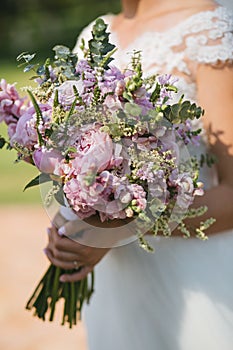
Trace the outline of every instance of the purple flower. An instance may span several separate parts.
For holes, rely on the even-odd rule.
[[[83,60],[79,60],[76,67],[76,73],[78,74],[82,74],[88,71],[90,71],[88,72],[92,71],[92,69],[87,60],[81,59]]]
[[[153,136],[143,137],[139,137],[138,135],[134,135],[132,138],[132,140],[135,144],[138,150],[144,151],[148,151],[156,148],[157,146],[157,139],[156,137],[152,135]]]
[[[157,81],[158,81],[160,85],[173,85],[179,80],[178,78],[173,76],[170,74],[164,74],[162,75],[158,75],[157,77]]]
[[[146,194],[146,193],[142,186],[141,186],[137,184],[130,184],[128,188],[131,193],[134,200],[133,199],[133,203],[135,200],[135,204],[133,205],[136,205],[140,211],[143,210],[145,210],[147,205]]]
[[[171,157],[173,157],[177,165],[180,159],[180,153],[179,146],[177,143],[176,136],[174,130],[166,130],[166,131],[158,140],[158,145],[161,146],[161,150],[164,152],[165,151],[170,151],[171,153]]]
[[[157,80],[158,82],[161,86],[160,96],[157,102],[158,105],[160,105],[164,103],[164,99],[167,98],[168,98],[168,100],[172,99],[173,97],[174,92],[172,91],[167,90],[167,86],[173,86],[179,79],[169,74],[163,74],[165,75],[161,75],[157,76]]]
[[[97,80],[96,76],[96,72],[94,71],[86,60],[80,60],[77,65],[76,68],[76,73],[81,75],[81,79],[85,88],[92,88],[95,84]]]
[[[101,90],[102,93],[105,94],[109,92],[113,92],[113,94],[117,88],[117,96],[121,90],[123,93],[123,89],[125,86],[124,78],[125,78],[124,74],[116,67],[115,66],[111,66],[110,69],[106,70],[104,73],[103,80],[99,82],[99,86]]]
[[[199,134],[197,135],[192,135],[193,127],[190,120],[186,120],[184,123],[176,125],[173,126],[174,130],[176,131],[179,136],[183,141],[185,145],[192,144],[196,146],[200,145],[200,138],[201,138]]]

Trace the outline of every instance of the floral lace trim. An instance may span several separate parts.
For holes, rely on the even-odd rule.
[[[190,24],[189,30],[183,35],[189,35],[186,39],[186,54],[189,59],[202,63],[216,64],[219,61],[225,62],[229,60],[233,61],[233,16],[229,14],[228,10],[222,7],[218,7],[215,11],[208,11],[205,13],[200,13],[196,21]]]
[[[217,6],[214,10],[200,12],[189,17],[175,26],[163,32],[150,31],[142,34],[125,49],[121,49],[115,53],[115,64],[124,69],[129,63],[130,59],[129,53],[132,53],[134,49],[142,51],[142,60],[143,68],[147,75],[160,73],[162,72],[171,73],[182,77],[183,82],[186,82],[185,91],[188,98],[195,100],[196,94],[196,90],[191,73],[190,66],[191,62],[211,64],[216,64],[219,62],[233,61],[233,17],[229,14],[229,10],[221,6]],[[79,47],[81,38],[84,37],[85,40],[89,40],[91,35],[91,28],[94,23],[90,23],[83,31],[80,35],[74,50],[81,55]],[[118,38],[115,32],[111,32],[111,41],[119,48]],[[102,17],[110,26],[111,31],[111,23],[114,16],[110,14]]]

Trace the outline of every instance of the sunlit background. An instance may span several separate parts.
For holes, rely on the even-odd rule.
[[[6,150],[0,150],[0,221],[1,233],[0,256],[0,349],[9,350],[58,350],[63,349],[72,350],[76,349],[86,350],[85,329],[81,324],[72,331],[62,328],[58,321],[53,324],[41,322],[23,309],[26,301],[48,264],[43,255],[42,250],[46,243],[46,228],[49,224],[49,220],[42,206],[40,194],[38,189],[31,189],[23,193],[22,189],[29,180],[37,175],[37,171],[31,166],[22,163],[14,164],[15,154]],[[17,88],[31,84],[29,80],[30,74],[23,73],[17,66],[15,58],[22,51],[37,52],[37,59],[41,62],[52,53],[52,47],[58,44],[63,44],[72,48],[81,29],[92,20],[101,14],[118,12],[120,7],[120,0],[1,0],[0,23],[0,79],[4,78],[10,83],[17,82]],[[221,3],[226,5],[233,10],[233,0],[222,0]],[[5,127],[0,124],[0,134],[6,135]]]

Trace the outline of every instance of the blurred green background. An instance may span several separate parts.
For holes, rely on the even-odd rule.
[[[17,88],[32,84],[29,80],[30,74],[23,73],[21,68],[17,68],[16,58],[18,54],[24,51],[33,52],[37,52],[37,59],[42,63],[44,59],[52,54],[52,47],[58,44],[63,44],[72,48],[76,41],[78,35],[82,29],[91,21],[99,16],[110,12],[117,13],[120,7],[120,0],[114,0],[19,0],[1,0],[0,23],[1,23],[0,38],[0,79],[4,78],[10,83],[17,82]],[[38,171],[34,167],[22,162],[15,164],[16,155],[14,151],[9,151],[5,150],[0,150],[0,204],[40,203],[41,200],[38,188],[28,190],[23,193],[23,188],[28,181],[37,175]],[[0,123],[0,134],[6,135],[6,128]]]

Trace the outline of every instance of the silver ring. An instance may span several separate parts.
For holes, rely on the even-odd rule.
[[[75,261],[77,260],[73,261],[74,269],[77,270],[79,269],[79,265],[77,261]]]

